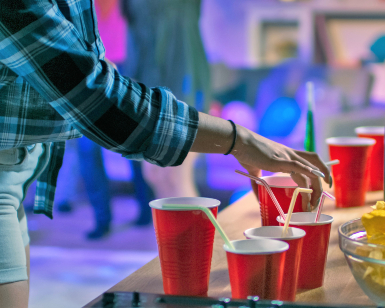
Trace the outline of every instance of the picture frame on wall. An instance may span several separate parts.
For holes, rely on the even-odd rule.
[[[296,58],[298,55],[298,43],[299,29],[298,22],[294,21],[263,21],[261,29],[261,38],[260,51],[262,63],[267,66],[274,66],[289,58]]]

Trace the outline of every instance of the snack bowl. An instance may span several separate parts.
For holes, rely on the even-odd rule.
[[[345,223],[339,227],[339,245],[341,250],[344,254],[350,269],[355,279],[361,288],[369,298],[379,306],[385,306],[385,246],[383,245],[368,243],[365,229],[360,218],[358,218]]]

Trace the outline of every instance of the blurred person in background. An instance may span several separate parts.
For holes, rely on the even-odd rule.
[[[101,148],[99,145],[85,137],[67,142],[69,148],[66,152],[63,161],[64,166],[58,177],[58,187],[56,196],[58,211],[63,212],[71,212],[79,181],[76,180],[76,177],[80,176],[84,186],[89,201],[94,211],[94,217],[95,225],[93,230],[87,232],[86,237],[89,239],[98,239],[105,236],[109,233],[112,218],[111,209],[111,197],[109,185],[109,180],[105,168]]]
[[[164,86],[168,88],[181,100],[200,111],[207,112],[209,108],[210,98],[210,80],[209,67],[200,33],[199,24],[201,5],[201,0],[120,0],[123,14],[127,19],[129,27],[128,56],[125,64],[127,75],[138,81],[150,86]],[[194,178],[194,164],[198,156],[198,153],[189,153],[182,166],[170,168],[163,168],[143,162],[144,177],[151,186],[157,198],[176,197],[186,196],[193,197],[199,195]]]

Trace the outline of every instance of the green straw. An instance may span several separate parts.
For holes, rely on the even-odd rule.
[[[225,243],[230,249],[235,250],[235,248],[229,239],[226,235],[224,231],[218,223],[216,219],[212,213],[208,208],[196,205],[191,205],[171,204],[163,204],[162,207],[163,209],[167,209],[188,210],[200,210],[204,212],[210,220],[214,226],[221,236]]]
[[[305,134],[304,146],[305,150],[311,152],[315,152],[315,139],[314,122],[313,118],[314,104],[315,99],[314,98],[314,84],[311,82],[307,82],[306,85],[306,89],[308,108],[307,115],[306,130]]]

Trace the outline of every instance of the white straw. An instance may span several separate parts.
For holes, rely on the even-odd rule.
[[[326,162],[325,163],[326,166],[330,166],[335,165],[340,163],[341,162],[337,159],[334,160]]]
[[[273,201],[283,221],[285,221],[285,215],[282,209],[273,192],[267,182],[260,178],[243,172],[239,170],[235,170],[236,173],[243,175],[249,178],[254,180],[258,183],[262,184],[265,188],[269,194]]]
[[[312,111],[314,111],[314,104],[315,100],[314,95],[314,86],[313,82],[307,82],[306,85],[307,100],[308,104],[308,109]]]
[[[318,208],[316,214],[315,220],[314,221],[315,223],[318,222],[322,211],[324,200],[326,196],[333,200],[335,200],[335,197],[332,195],[324,191],[323,190],[319,203]]]

